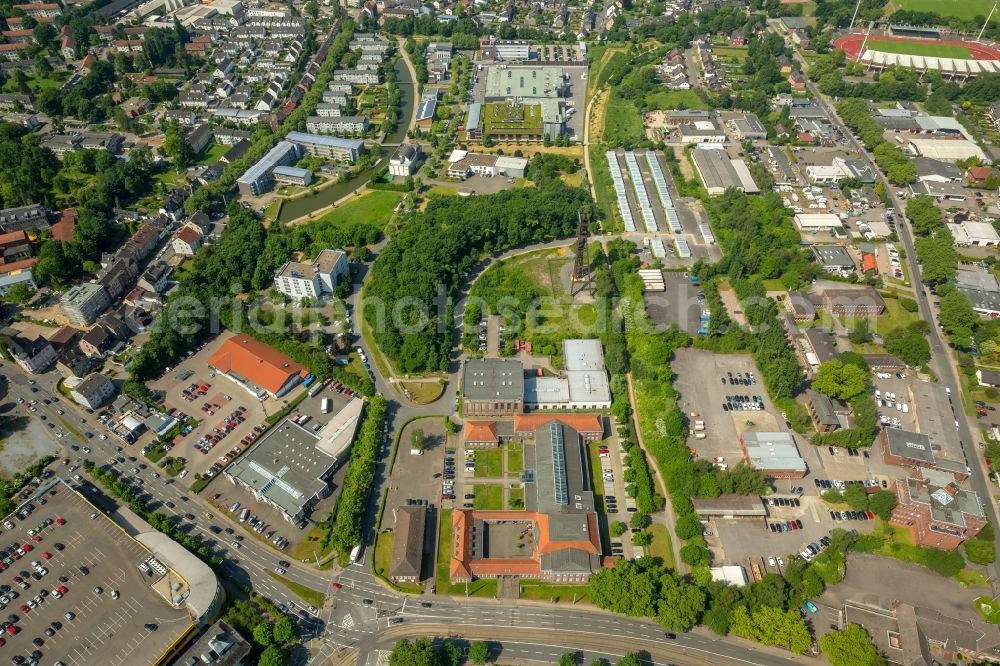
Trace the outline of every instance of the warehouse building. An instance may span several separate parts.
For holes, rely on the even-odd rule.
[[[522,413],[524,409],[524,396],[525,392],[523,367],[520,361],[501,359],[466,359],[463,371],[463,416],[510,416]]]
[[[740,445],[744,458],[749,465],[763,472],[770,478],[803,478],[808,470],[805,461],[801,458],[793,437],[789,433],[779,432],[748,432],[741,433],[740,439]]]
[[[696,170],[702,182],[710,196],[718,196],[724,193],[728,188],[734,188],[747,193],[759,193],[759,189],[755,183],[748,169],[742,160],[729,158],[725,150],[711,148],[707,149],[695,148],[690,154]]]
[[[563,341],[564,370],[558,377],[541,377],[532,374],[525,378],[525,408],[530,409],[557,409],[588,410],[609,409],[611,405],[611,394],[604,362],[603,349],[600,341],[596,339]]]

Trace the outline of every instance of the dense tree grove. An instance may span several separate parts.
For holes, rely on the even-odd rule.
[[[351,456],[343,483],[340,497],[337,503],[331,540],[334,547],[339,553],[346,553],[361,542],[361,521],[369,496],[374,475],[375,465],[383,434],[383,425],[386,417],[387,403],[383,396],[377,395],[367,401],[364,420],[351,450]]]
[[[37,137],[29,136],[26,128],[5,121],[0,123],[0,162],[5,166],[0,171],[0,208],[14,207],[34,203],[53,204],[53,183],[60,166],[53,152],[40,146]]]
[[[447,367],[451,345],[451,306],[445,307],[443,299],[454,296],[459,281],[485,256],[528,244],[570,236],[575,232],[578,212],[592,206],[583,190],[554,181],[544,187],[508,190],[497,194],[468,199],[455,197],[432,197],[423,213],[414,213],[387,245],[374,264],[372,277],[365,295],[365,316],[381,349],[399,370],[407,373],[443,370]]]
[[[874,645],[871,637],[861,625],[850,623],[842,630],[832,632],[820,637],[819,643],[822,650],[829,660],[832,666],[881,666],[886,663],[885,658],[880,655]]]

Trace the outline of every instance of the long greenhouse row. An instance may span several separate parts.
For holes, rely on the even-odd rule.
[[[679,218],[669,193],[664,175],[656,158],[655,152],[651,151],[646,151],[646,158],[660,201],[664,209],[667,220],[671,230],[675,233],[682,233],[683,229],[680,223]]]
[[[626,232],[636,232],[636,227],[627,198],[626,187],[615,151],[607,151],[606,156],[615,191],[618,206]]]
[[[655,233],[658,229],[646,188],[635,155],[633,151],[626,151],[624,155],[626,164],[631,178],[637,201],[644,224],[647,232]]]

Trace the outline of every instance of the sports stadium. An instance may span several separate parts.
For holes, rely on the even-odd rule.
[[[937,29],[906,26],[891,26],[886,30],[877,32],[848,34],[834,40],[834,46],[844,52],[848,59],[862,63],[870,71],[878,72],[893,66],[907,67],[923,72],[937,70],[946,78],[963,80],[974,77],[982,73],[1000,73],[1000,49],[985,44],[957,39],[943,39]]]

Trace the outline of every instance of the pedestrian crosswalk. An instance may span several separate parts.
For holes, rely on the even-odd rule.
[[[343,629],[349,629],[353,628],[355,624],[353,616],[348,612],[341,621],[340,626]]]
[[[384,650],[375,650],[375,661],[374,666],[388,666],[389,663],[390,651]]]

